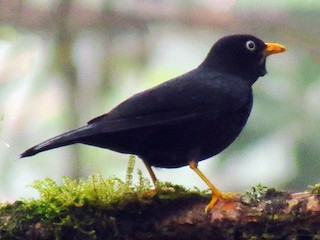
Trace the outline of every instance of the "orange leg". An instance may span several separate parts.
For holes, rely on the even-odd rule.
[[[222,192],[215,187],[209,180],[198,168],[198,163],[195,161],[190,161],[189,164],[190,168],[195,171],[200,178],[204,181],[211,190],[212,192],[212,198],[208,205],[206,206],[205,211],[206,213],[210,211],[212,209],[219,198],[223,198],[223,196]]]
[[[152,190],[147,191],[144,195],[151,196],[155,195],[158,191],[158,181],[152,169],[151,165],[146,162],[143,160],[142,160],[145,165],[146,168],[151,178],[152,182],[154,186],[154,189]]]

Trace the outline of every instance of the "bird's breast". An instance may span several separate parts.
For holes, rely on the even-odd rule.
[[[147,147],[139,155],[152,165],[158,167],[172,168],[186,165],[193,160],[200,161],[213,156],[219,153],[229,146],[236,138],[239,135],[246,123],[251,110],[252,103],[250,100],[246,105],[234,112],[230,112],[226,113],[220,117],[211,119],[209,118],[196,121],[182,123],[178,125],[168,126],[157,129],[158,132],[155,135],[154,129],[150,132],[150,136],[152,135],[146,143]]]

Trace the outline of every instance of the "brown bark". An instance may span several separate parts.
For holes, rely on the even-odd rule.
[[[232,198],[219,200],[214,208],[207,214],[203,211],[209,198],[194,194],[176,197],[155,197],[150,200],[129,203],[117,209],[97,209],[87,206],[71,209],[73,225],[53,224],[38,222],[31,224],[21,235],[28,239],[130,239],[134,240],[139,239],[213,239],[320,239],[320,208],[319,199],[314,195],[308,192],[296,193],[279,192],[270,188],[263,197],[255,199],[249,199],[244,195],[238,195]]]

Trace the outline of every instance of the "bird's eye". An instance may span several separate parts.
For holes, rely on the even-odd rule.
[[[256,49],[256,45],[254,41],[250,40],[246,42],[246,48],[250,51],[254,51]]]

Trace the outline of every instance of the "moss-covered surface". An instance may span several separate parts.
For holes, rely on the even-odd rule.
[[[116,178],[104,179],[100,174],[94,174],[87,179],[73,180],[65,177],[62,184],[58,185],[53,181],[49,179],[34,182],[31,186],[39,191],[40,198],[16,201],[12,204],[4,203],[0,204],[0,239],[28,239],[33,240],[48,239],[65,240],[82,239],[90,240],[95,239],[137,240],[148,239],[152,240],[159,239],[199,239],[203,240],[210,239],[320,239],[320,226],[319,185],[310,187],[310,192],[295,194],[280,191],[257,184],[243,194],[231,199],[220,200],[209,214],[204,214],[204,209],[210,198],[207,192],[202,192],[196,189],[188,190],[180,186],[173,186],[169,184],[160,184],[160,190],[155,194],[149,181],[138,171],[139,182],[133,185],[132,181],[134,158],[130,158],[128,167],[126,181]]]
[[[139,179],[138,184],[134,185],[132,181],[134,162],[134,157],[131,157],[127,168],[126,180],[124,181],[118,178],[110,178],[106,179],[97,173],[88,177],[87,179],[73,180],[67,177],[63,177],[63,183],[59,185],[49,178],[36,181],[30,186],[39,191],[40,199],[25,199],[17,201],[13,203],[0,203],[0,239],[121,239],[129,233],[132,234],[136,228],[140,230],[146,227],[146,235],[151,229],[149,225],[155,223],[150,218],[150,213],[156,213],[164,214],[167,208],[174,208],[178,204],[182,204],[186,201],[208,201],[207,194],[203,191],[195,190],[187,190],[181,186],[168,183],[159,183],[159,191],[155,193],[148,179],[142,176],[141,171],[137,172]]]
[[[94,175],[85,180],[75,181],[65,178],[63,185],[57,186],[51,179],[46,179],[42,181],[37,181],[35,184],[41,195],[41,198],[37,200],[28,200],[18,201],[13,204],[3,204],[0,209],[0,239],[124,239],[137,230],[137,233],[145,232],[148,235],[156,234],[154,227],[154,221],[161,215],[163,219],[168,210],[173,213],[175,207],[179,204],[201,201],[203,202],[203,197],[196,193],[188,192],[181,188],[171,187],[153,196],[144,196],[142,192],[136,192],[132,189],[123,189],[127,185],[118,179],[103,179],[98,175]],[[109,191],[110,195],[106,194],[103,190]],[[113,191],[109,188],[113,186]],[[95,185],[98,191],[95,191]]]
[[[320,184],[317,184],[309,186],[309,190],[319,201],[320,197]]]

